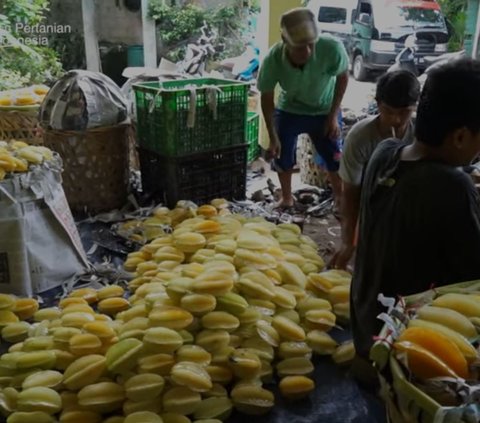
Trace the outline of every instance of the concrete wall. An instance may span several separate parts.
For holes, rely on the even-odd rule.
[[[54,0],[51,4],[51,11],[49,19],[51,23],[54,23],[60,25],[71,25],[73,29],[79,31],[83,31],[82,10],[81,1],[73,0]]]
[[[115,0],[96,0],[96,5],[98,13],[97,26],[98,36],[100,41],[106,41],[114,43],[124,43],[128,45],[135,44],[142,44],[143,37],[142,32],[142,19],[141,12],[131,12],[123,6],[123,2],[120,1],[121,6],[117,8]]]
[[[261,52],[261,60],[272,46],[281,39],[280,24],[280,18],[283,13],[293,8],[301,6],[301,0],[261,0],[261,13],[258,21],[257,42]],[[268,149],[269,141],[268,136],[263,118],[262,117],[261,122],[259,142],[264,149]],[[278,97],[278,86],[277,88],[276,94]]]
[[[130,12],[123,6],[123,2],[120,0],[120,7],[116,7],[116,1],[112,0],[95,0],[96,12],[96,26],[99,41],[105,41],[113,43],[123,43],[129,45],[142,43],[142,25],[140,12]],[[81,4],[81,0],[53,0],[51,8],[51,21],[64,25],[71,25],[75,30],[83,31]]]
[[[99,41],[104,41],[114,43],[123,43],[129,45],[138,44],[142,44],[142,24],[140,12],[131,12],[123,6],[123,0],[118,0],[119,7],[116,0],[95,0],[96,10],[96,26]],[[52,22],[63,25],[70,25],[76,30],[83,31],[82,23],[81,0],[53,0],[51,8],[51,18]],[[186,2],[194,3],[202,7],[215,7],[232,4],[237,4],[239,0],[186,0]]]

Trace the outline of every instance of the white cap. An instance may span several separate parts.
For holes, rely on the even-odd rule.
[[[295,8],[282,15],[280,23],[283,37],[288,44],[294,46],[301,46],[313,43],[318,39],[318,32],[313,12],[306,8]]]

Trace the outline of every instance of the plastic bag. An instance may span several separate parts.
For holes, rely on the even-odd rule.
[[[45,129],[66,130],[84,130],[94,128],[112,126],[128,120],[127,107],[127,101],[120,89],[111,79],[104,74],[80,70],[72,70],[55,83],[42,104],[39,119],[40,123]]]

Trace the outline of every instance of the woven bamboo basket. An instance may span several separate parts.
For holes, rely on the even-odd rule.
[[[30,112],[16,111],[0,111],[0,140],[9,141],[13,139],[26,142],[26,143],[34,145],[42,145],[43,141],[42,130],[39,124],[37,116],[37,111],[28,111]]]
[[[132,124],[128,131],[129,147],[129,166],[131,170],[140,171],[140,165],[139,156],[137,148],[136,131],[136,125],[133,121]]]
[[[467,423],[475,420],[464,419],[469,413],[464,411],[468,406],[446,406],[439,403],[433,394],[438,395],[438,392],[426,392],[412,383],[408,374],[392,352],[392,344],[394,340],[386,324],[379,335],[379,340],[375,343],[370,352],[370,357],[374,362],[378,372],[381,385],[381,395],[386,404],[388,423],[440,423],[448,421],[450,423]],[[450,293],[480,294],[480,280],[476,280],[439,287],[434,291],[429,291],[409,296],[398,302],[395,308],[402,314],[407,306],[411,306],[415,304],[425,304],[427,298],[433,298],[432,294],[437,295]],[[448,420],[443,420],[442,416],[446,415],[449,410],[456,417],[450,416]]]
[[[131,130],[130,125],[119,125],[110,127],[92,129],[85,131],[70,131],[44,130],[44,145],[59,153],[64,163],[63,184],[66,196],[72,211],[79,212],[97,213],[122,207],[126,202],[129,189],[129,149]]]

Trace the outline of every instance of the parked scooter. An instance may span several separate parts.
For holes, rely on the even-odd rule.
[[[415,53],[416,51],[416,36],[413,34],[406,38],[403,49],[398,53],[395,59],[395,63],[386,71],[391,72],[399,70],[406,70],[412,72],[415,76],[419,76],[418,64],[418,60]]]
[[[445,53],[439,56],[425,56],[424,59],[425,63],[427,66],[425,73],[427,73],[434,68],[450,61],[458,59],[467,55],[465,50],[460,51]]]
[[[217,32],[213,29],[210,29],[208,25],[205,22],[201,29],[202,34],[196,42],[188,44],[186,54],[184,60],[177,64],[179,72],[194,76],[202,76],[205,71],[206,63],[208,58],[214,56],[216,52],[214,45],[213,45],[218,36]]]
[[[246,51],[239,56],[225,59],[220,63],[220,69],[226,72],[228,77],[242,81],[251,81],[256,79],[260,62],[259,58],[260,50],[251,42],[247,47]]]
[[[431,70],[448,62],[462,57],[466,54],[465,50],[447,53],[437,56],[428,56],[424,57],[427,67],[422,75],[418,76],[418,63],[413,55],[414,55],[414,48],[411,47],[412,40],[408,41],[408,46],[406,39],[405,48],[397,55],[396,63],[389,68],[386,72],[391,72],[400,69],[405,69],[413,72],[417,77],[422,88],[428,76],[428,74]],[[378,107],[376,101],[374,100],[368,104],[366,111],[368,115],[373,115],[378,114]]]

